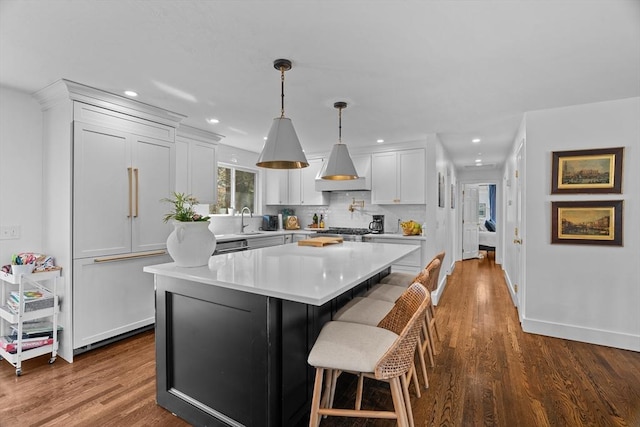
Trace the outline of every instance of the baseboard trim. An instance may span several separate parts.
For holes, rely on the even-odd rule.
[[[515,292],[514,286],[511,280],[507,271],[507,270],[503,269],[504,276],[512,301],[515,307],[518,307],[517,296]]]
[[[439,301],[446,286],[447,282],[448,275],[446,273],[445,275],[440,281],[435,291],[431,293],[431,296],[433,305],[437,306]],[[452,274],[455,268],[456,262],[455,264],[455,260],[450,267],[449,272],[448,274]]]
[[[524,318],[521,323],[523,331],[531,333],[565,339],[575,341],[583,342],[611,347],[640,352],[640,335],[635,335],[583,327],[572,325],[555,323],[533,319]]]

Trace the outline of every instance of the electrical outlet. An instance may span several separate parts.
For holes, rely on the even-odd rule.
[[[20,226],[3,226],[1,227],[0,228],[0,240],[16,239],[20,238]]]

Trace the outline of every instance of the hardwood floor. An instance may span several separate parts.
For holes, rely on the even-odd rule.
[[[438,324],[442,337],[435,360],[437,366],[428,369],[430,389],[412,400],[416,426],[640,426],[640,353],[523,333],[501,272],[491,256],[481,260],[470,260],[458,263],[437,308]],[[48,365],[46,356],[24,362],[22,377],[16,377],[14,368],[4,361],[0,362],[0,426],[183,426],[187,424],[155,404],[155,363],[153,332],[146,332],[137,336],[78,356],[72,365],[59,358],[53,365]],[[389,407],[391,403],[388,386],[366,381],[364,407]],[[353,378],[343,374],[338,381],[336,406],[346,406],[352,403],[355,386]],[[329,418],[322,421],[322,426],[394,426],[394,421]]]

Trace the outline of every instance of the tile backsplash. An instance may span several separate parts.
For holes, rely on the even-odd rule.
[[[326,227],[368,228],[374,214],[385,215],[385,232],[398,232],[398,221],[414,220],[420,223],[424,222],[426,218],[426,210],[425,205],[371,205],[371,191],[351,191],[349,192],[330,192],[330,202],[328,206],[286,206],[286,208],[294,209],[302,228],[312,223],[312,218],[315,213],[324,215]],[[284,206],[266,206],[266,214],[278,214]],[[352,213],[348,209],[354,198],[356,202],[364,201],[364,208],[357,206]]]

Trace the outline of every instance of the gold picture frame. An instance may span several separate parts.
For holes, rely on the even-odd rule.
[[[551,194],[582,193],[609,193],[618,194],[622,193],[622,168],[624,147],[617,147],[613,148],[552,152],[552,177]]]
[[[551,243],[558,244],[581,244],[623,246],[623,200],[614,200],[612,201],[570,201],[552,202],[552,232]]]

